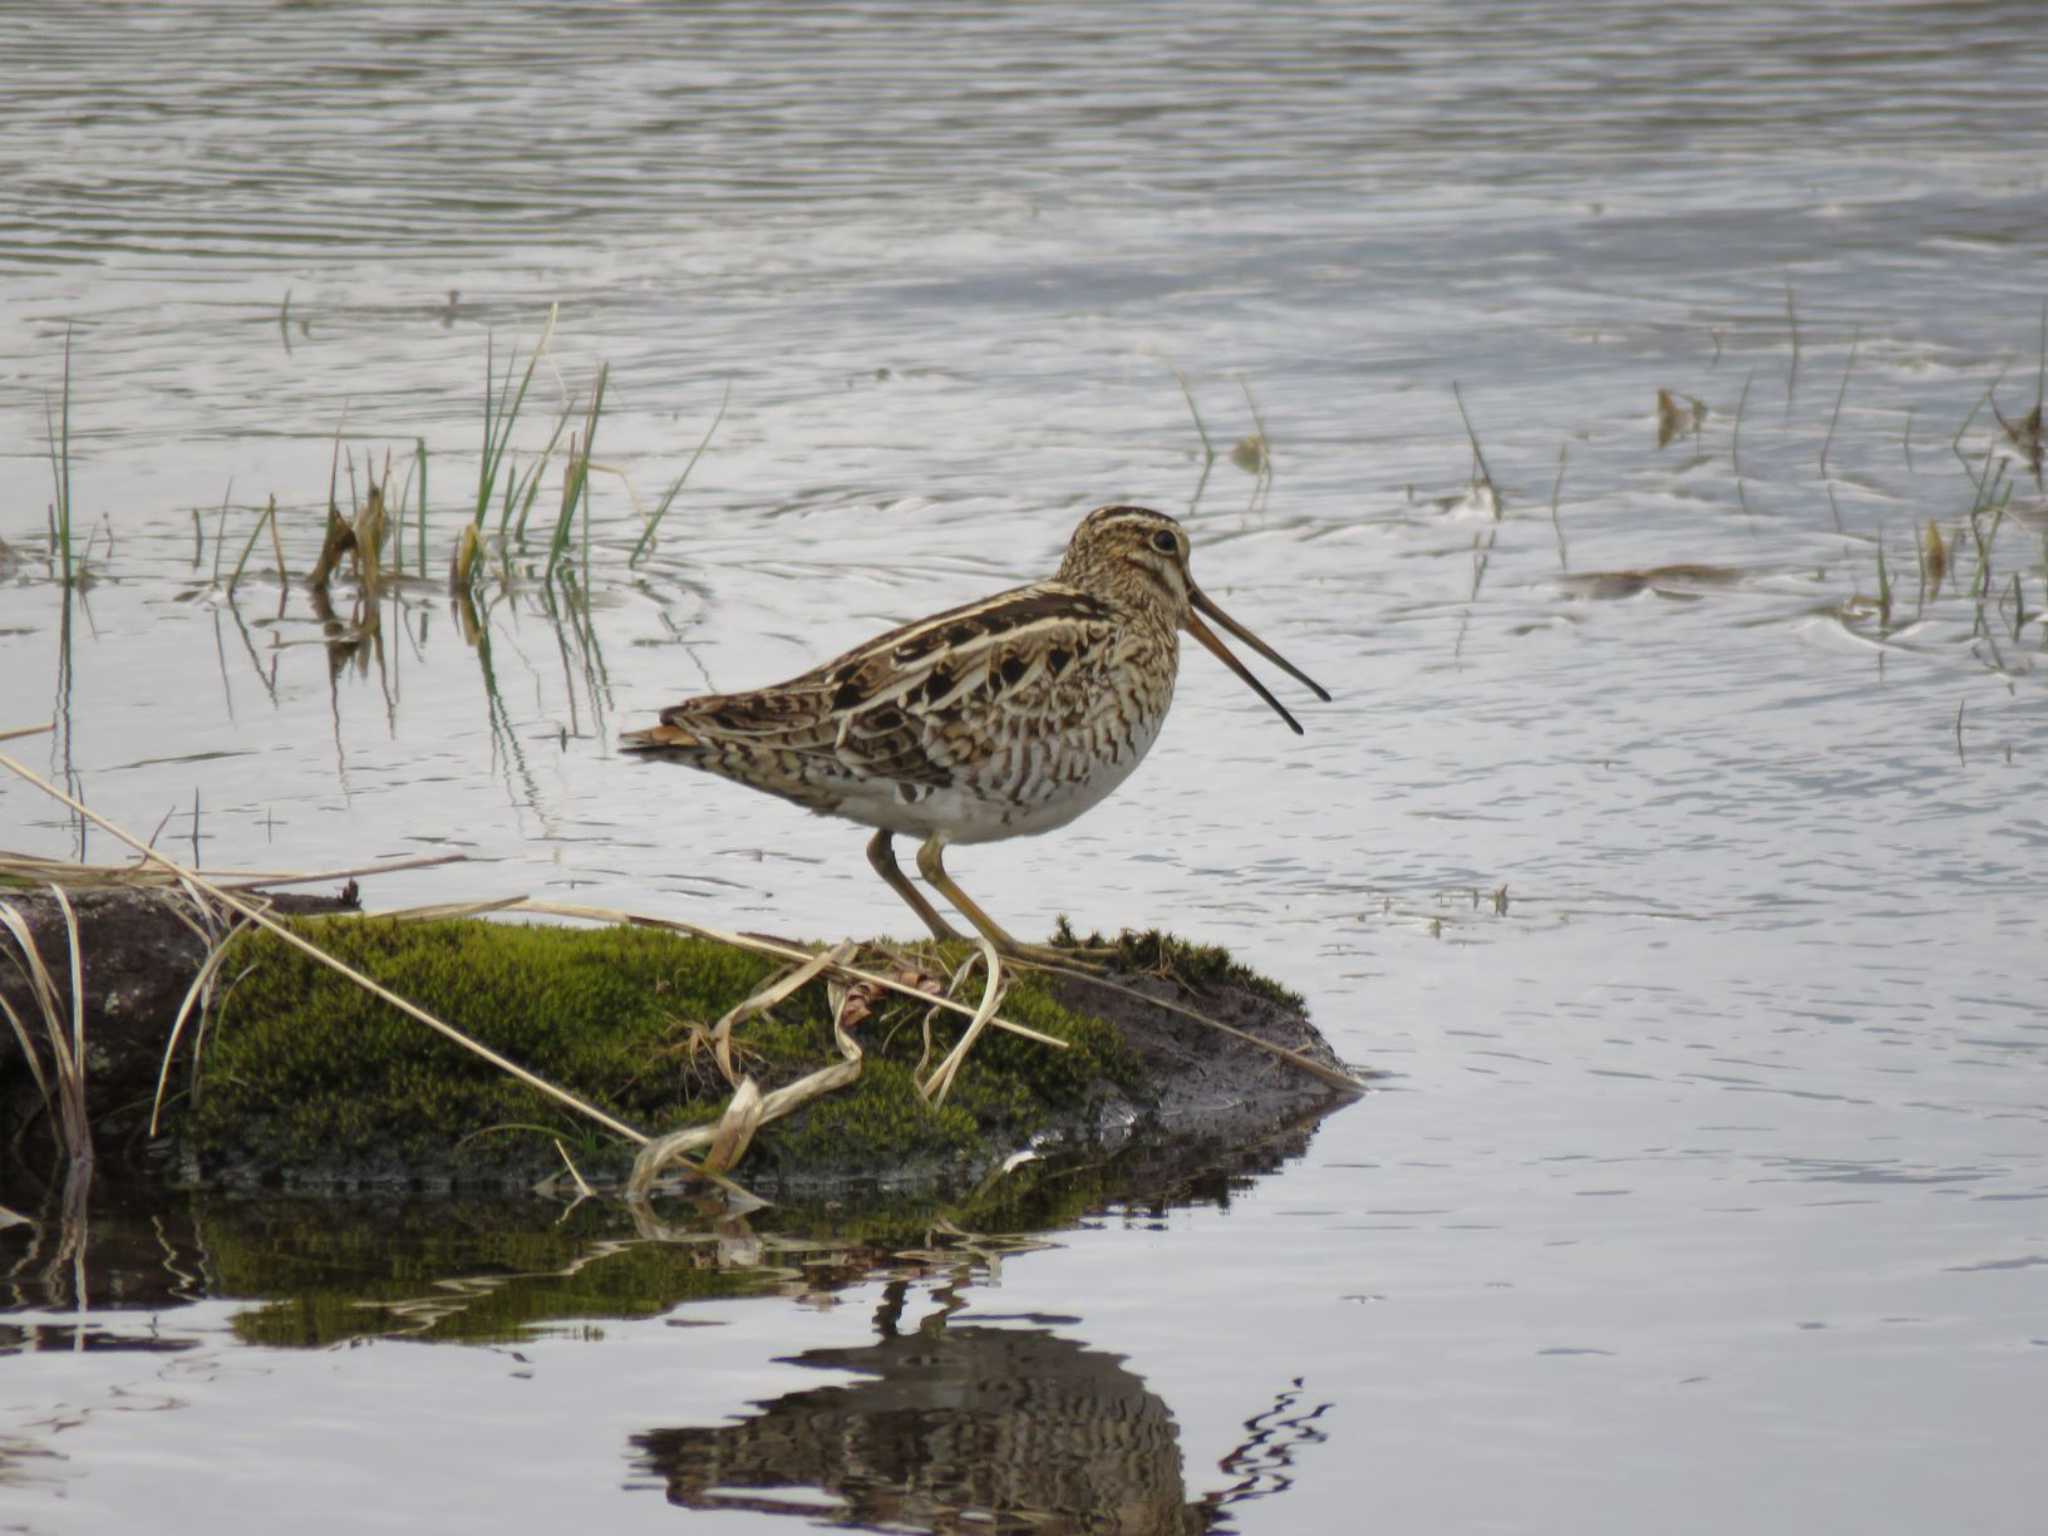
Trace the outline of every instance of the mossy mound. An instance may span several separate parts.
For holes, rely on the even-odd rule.
[[[296,1186],[502,1184],[527,1182],[559,1167],[558,1138],[588,1176],[617,1176],[631,1159],[619,1142],[270,935],[240,937],[221,974],[233,978],[210,1031],[196,1095],[181,1124],[189,1171],[204,1182]],[[781,962],[707,941],[639,928],[573,929],[466,920],[415,922],[341,917],[303,921],[305,937],[463,1032],[651,1135],[717,1116],[730,1090],[694,1036],[764,986]],[[1055,1122],[1070,1128],[1104,1108],[1145,1096],[1141,1070],[1114,1026],[1063,1005],[1037,977],[1019,976],[1002,1014],[1070,1043],[1064,1052],[991,1030],[977,1042],[943,1106],[926,1105],[912,1075],[924,1048],[923,1004],[903,997],[884,1002],[857,1030],[866,1059],[859,1082],[763,1129],[740,1172],[749,1184],[875,1179],[926,1182],[970,1173]],[[822,985],[814,984],[734,1031],[737,1060],[768,1091],[835,1059]],[[964,1019],[945,1015],[932,1028],[933,1061],[954,1042]],[[929,955],[938,972],[966,953]]]
[[[1305,1010],[1305,997],[1240,963],[1222,946],[1197,944],[1156,929],[1141,931],[1125,929],[1113,940],[1097,932],[1081,940],[1062,915],[1053,940],[1055,946],[1112,952],[1111,964],[1116,972],[1167,979],[1198,993],[1224,987],[1246,992],[1297,1012]]]

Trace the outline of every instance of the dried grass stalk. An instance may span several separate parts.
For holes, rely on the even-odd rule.
[[[36,1000],[47,1029],[50,1013],[36,977],[43,972],[40,954],[34,952],[32,940],[18,909],[10,903],[0,901],[0,925],[4,925],[22,947],[22,956],[16,959],[17,970],[28,980],[32,997]],[[28,1026],[4,993],[0,991],[0,1011],[5,1013],[47,1112],[55,1115],[55,1106],[50,1084]]]
[[[736,1022],[767,1012],[809,983],[830,967],[844,964],[855,948],[849,941],[817,955],[774,981],[730,1010],[718,1020],[710,1035],[714,1056],[727,1083],[737,1089],[744,1085],[731,1060],[731,1033]]]
[[[158,1133],[160,1116],[171,1066],[184,1029],[196,1006],[209,994],[227,953],[227,939],[232,933],[223,934],[213,943],[185,995],[166,1041],[152,1103],[148,1134],[154,1138]]]
[[[481,543],[476,526],[472,523],[463,525],[457,547],[451,558],[449,574],[449,591],[456,594],[467,593],[473,584],[481,550]]]
[[[979,939],[982,959],[987,967],[987,979],[981,1003],[960,1040],[927,1080],[920,1084],[920,1091],[928,1103],[936,1105],[943,1102],[962,1063],[991,1020],[1005,990],[999,957],[991,942],[984,937]]]
[[[762,1123],[763,1096],[756,1080],[748,1075],[736,1088],[714,1132],[713,1138],[702,1160],[701,1169],[708,1174],[725,1174],[740,1161]]]
[[[594,1193],[591,1187],[583,1177],[558,1136],[554,1144],[578,1192],[579,1200],[591,1197]]]
[[[308,579],[308,586],[317,591],[326,589],[343,555],[354,549],[354,530],[341,515],[337,506],[330,501],[322,548]]]
[[[91,1163],[92,1151],[85,1096],[86,1041],[82,946],[76,912],[62,887],[53,884],[49,888],[63,915],[70,958],[69,972],[72,1026],[68,1066],[69,1081],[61,1085],[60,1102],[64,1105],[66,1138],[70,1146],[74,1166]],[[62,1032],[53,1018],[53,1039]]]
[[[0,850],[0,879],[13,878],[32,883],[58,883],[70,886],[176,887],[181,883],[179,875],[149,864],[147,857],[133,863],[117,865],[92,865]],[[198,872],[205,880],[237,891],[319,883],[465,861],[466,855],[454,852],[416,856],[326,871],[271,871],[243,870]]]
[[[862,1051],[844,1024],[845,996],[834,1014],[834,1038],[842,1059],[740,1107],[736,1117],[734,1106],[742,1097],[737,1092],[718,1126],[700,1126],[678,1131],[646,1145],[637,1158],[625,1190],[628,1202],[645,1202],[659,1176],[674,1163],[732,1192],[740,1193],[712,1166],[689,1163],[687,1154],[701,1147],[715,1149],[723,1139],[740,1140],[743,1121],[745,1139],[750,1139],[755,1130],[819,1097],[856,1082],[862,1069]],[[743,1089],[754,1081],[748,1078]]]
[[[56,1127],[73,1171],[91,1167],[93,1152],[85,1089],[85,1033],[81,954],[76,914],[62,889],[52,884],[51,891],[63,913],[70,950],[71,1009],[68,1033],[62,998],[24,917],[12,903],[0,902],[0,922],[14,938],[18,950],[17,963],[39,1011],[52,1062],[48,1073],[43,1070],[28,1027],[12,1007],[0,1000]]]

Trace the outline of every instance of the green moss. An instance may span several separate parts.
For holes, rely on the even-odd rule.
[[[223,972],[233,978],[208,1042],[199,1095],[182,1126],[204,1174],[277,1179],[530,1178],[559,1164],[551,1139],[560,1138],[587,1173],[616,1174],[631,1158],[622,1143],[272,936],[242,936]],[[573,929],[463,920],[414,923],[335,917],[299,923],[307,938],[484,1044],[650,1134],[716,1117],[728,1096],[723,1076],[690,1037],[762,987],[779,962],[709,942],[641,928]],[[991,1029],[977,1043],[943,1106],[927,1106],[914,1088],[925,1004],[888,998],[857,1031],[867,1058],[860,1081],[764,1129],[741,1176],[762,1168],[796,1177],[882,1175],[971,1163],[1114,1087],[1137,1090],[1138,1067],[1114,1027],[1063,1008],[1035,978],[1023,975],[1003,1005],[1005,1016],[1071,1042],[1060,1052]],[[734,1030],[739,1062],[769,1091],[834,1060],[823,987],[815,984]],[[956,1040],[965,1019],[946,1015],[933,1027],[933,1061]]]
[[[1080,940],[1064,916],[1060,917],[1053,942],[1058,946],[1114,951],[1112,963],[1115,970],[1155,975],[1172,979],[1200,993],[1222,987],[1241,988],[1294,1010],[1305,1009],[1305,997],[1240,963],[1222,946],[1195,944],[1155,929],[1140,932],[1125,928],[1113,942],[1098,932]]]

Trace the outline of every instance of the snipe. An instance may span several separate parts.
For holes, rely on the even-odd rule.
[[[1065,825],[1105,798],[1131,774],[1156,739],[1171,701],[1183,628],[1219,658],[1300,735],[1301,725],[1202,621],[1209,618],[1328,701],[1329,693],[1209,600],[1192,579],[1187,533],[1173,517],[1136,506],[1104,506],[1077,526],[1057,575],[894,629],[797,678],[751,692],[693,697],[662,712],[660,725],[625,735],[622,747],[687,764],[877,830],[866,851],[873,867],[941,940],[961,938],[898,866],[890,844],[894,833],[921,838],[917,864],[927,881],[1004,955],[1067,962],[1069,953],[1017,942],[959,888],[942,864],[944,848],[1041,833]]]

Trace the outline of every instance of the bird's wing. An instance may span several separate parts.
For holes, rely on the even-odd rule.
[[[984,741],[990,717],[1028,692],[1042,706],[1029,712],[1047,730],[1058,728],[1063,710],[1086,716],[1088,686],[1102,666],[1116,627],[1116,611],[1100,599],[1057,582],[1017,588],[889,631],[786,683],[757,691],[689,699],[663,712],[660,726],[626,737],[627,747],[790,754],[836,772],[945,788],[976,741]]]

